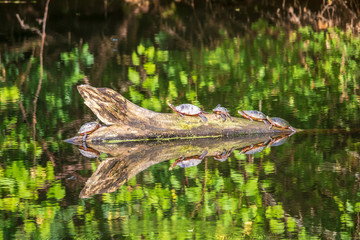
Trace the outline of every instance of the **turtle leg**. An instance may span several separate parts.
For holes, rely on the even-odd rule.
[[[85,142],[86,142],[87,134],[86,132],[83,136],[82,141]]]
[[[83,149],[86,151],[87,151],[87,146],[85,140],[82,144]]]
[[[226,113],[226,114],[233,123],[233,120],[229,113]]]
[[[226,116],[222,113],[220,113],[220,114],[223,119],[223,121],[226,121]]]
[[[178,112],[177,112],[183,119],[184,117],[184,115],[182,113]]]
[[[269,129],[272,129],[273,125],[271,123]]]
[[[200,157],[200,159],[202,159],[207,155],[208,151],[206,150],[205,150]]]
[[[207,123],[207,119],[204,115],[200,114],[199,115],[205,123],[206,121]]]
[[[264,124],[267,125],[270,123],[266,120],[263,120]]]

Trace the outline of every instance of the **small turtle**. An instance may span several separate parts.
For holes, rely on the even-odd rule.
[[[288,139],[290,135],[281,135],[283,136],[279,136],[272,138],[271,137],[271,141],[268,146],[268,147],[272,147],[279,146],[283,144],[288,141]]]
[[[174,166],[178,166],[182,168],[190,167],[195,166],[201,163],[202,160],[204,159],[208,152],[206,149],[200,156],[196,155],[197,156],[183,157],[182,157],[175,161],[171,167],[170,166],[169,170],[172,170],[176,167]]]
[[[90,122],[83,124],[78,132],[83,138],[82,137],[83,142],[85,142],[88,135],[95,131],[96,130],[101,127],[101,126],[98,121],[92,121],[94,122]]]
[[[229,117],[230,120],[233,121],[232,117],[230,116],[229,112],[225,107],[221,107],[219,103],[216,107],[216,108],[213,109],[213,113],[219,115],[223,118],[223,121],[226,121],[226,117]]]
[[[88,158],[95,158],[99,156],[100,154],[101,153],[96,150],[89,147],[83,148],[85,147],[80,147],[82,148],[79,148],[80,153],[84,156]]]
[[[177,113],[182,117],[184,117],[184,115],[193,116],[197,116],[201,117],[204,122],[207,122],[207,118],[202,114],[206,113],[203,111],[198,107],[194,105],[190,104],[182,104],[176,107],[170,103],[167,104]]]
[[[269,129],[271,129],[273,126],[285,129],[289,129],[293,131],[294,132],[296,132],[296,129],[291,126],[288,121],[285,120],[281,118],[275,117],[269,118],[271,117],[267,117],[267,119],[270,123],[271,125]]]
[[[259,111],[255,110],[242,110],[244,111],[239,110],[238,113],[243,117],[251,121],[255,120],[256,121],[263,121],[266,125],[268,124],[267,117],[266,115]]]
[[[218,154],[214,157],[213,157],[214,159],[222,162],[227,160],[231,155],[234,149],[232,148],[227,152],[224,148],[223,152]]]
[[[264,142],[253,145],[248,146],[243,148],[240,153],[247,154],[253,154],[263,151],[267,146],[270,142],[271,141],[270,139]]]

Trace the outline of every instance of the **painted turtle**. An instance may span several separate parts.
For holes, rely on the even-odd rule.
[[[271,137],[271,141],[268,146],[272,147],[279,146],[283,144],[288,141],[289,137],[294,133],[289,134],[291,135],[283,135],[272,138]]]
[[[291,126],[288,121],[285,120],[281,118],[275,117],[269,118],[271,117],[267,117],[267,119],[270,123],[271,124],[270,129],[274,126],[277,127],[285,129],[289,129],[293,131],[294,132],[296,132],[296,129]]]
[[[251,121],[255,120],[256,121],[262,121],[266,124],[268,124],[267,117],[265,114],[259,111],[255,110],[242,110],[244,111],[239,110],[238,113],[243,117]]]
[[[92,121],[94,122],[90,122],[83,124],[78,132],[82,137],[83,135],[83,142],[87,141],[86,140],[87,135],[91,134],[93,132],[99,128],[101,127],[101,126],[98,121]]]
[[[95,158],[99,156],[100,154],[101,153],[96,150],[89,147],[83,148],[85,147],[80,147],[82,148],[79,148],[80,153],[84,156],[88,158]]]
[[[227,152],[224,148],[223,152],[218,154],[214,157],[213,157],[214,159],[222,162],[227,160],[231,155],[234,149],[232,148]]]
[[[197,156],[183,157],[182,157],[175,161],[171,167],[170,166],[169,170],[172,170],[176,167],[174,166],[178,166],[182,168],[190,167],[195,166],[201,163],[202,160],[204,159],[208,152],[206,149],[200,156],[196,155]]]
[[[197,116],[201,117],[204,122],[207,122],[207,118],[202,114],[206,113],[203,111],[198,107],[194,105],[190,104],[182,104],[176,107],[170,103],[167,104],[177,113],[182,117],[184,117],[184,115],[193,116]]]
[[[216,108],[213,109],[213,113],[219,115],[223,118],[223,121],[226,121],[226,117],[228,117],[232,122],[233,120],[231,116],[230,116],[229,112],[225,107],[221,107],[219,103],[216,107]]]
[[[270,142],[271,141],[270,139],[264,142],[253,145],[248,146],[243,148],[240,153],[247,154],[253,154],[263,151],[267,146]]]

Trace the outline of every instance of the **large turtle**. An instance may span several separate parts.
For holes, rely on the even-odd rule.
[[[288,121],[285,120],[281,118],[277,117],[271,117],[273,118],[267,117],[267,119],[270,123],[271,124],[270,129],[274,126],[277,127],[285,129],[289,129],[293,131],[294,132],[296,132],[296,129],[291,126]]]
[[[242,110],[244,111],[239,110],[238,113],[243,117],[251,121],[261,121],[265,123],[266,124],[268,124],[267,117],[265,114],[259,111],[255,110]]]
[[[202,114],[206,113],[203,111],[198,107],[194,105],[190,104],[182,104],[176,107],[170,103],[167,104],[177,113],[182,117],[184,117],[184,115],[193,116],[197,116],[201,117],[204,122],[207,122],[207,118]]]
[[[221,107],[221,106],[219,103],[216,107],[216,108],[213,109],[213,113],[219,115],[223,118],[223,121],[226,121],[226,117],[228,117],[232,122],[233,120],[231,116],[230,116],[229,112],[225,107]]]

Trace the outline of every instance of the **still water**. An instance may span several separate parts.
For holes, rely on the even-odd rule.
[[[137,33],[122,31],[123,21],[118,19],[118,30],[109,28],[101,33],[89,31],[63,33],[55,42],[50,30],[57,31],[56,24],[49,24],[49,41],[44,53],[44,78],[39,86],[39,42],[37,37],[2,44],[0,67],[0,217],[2,238],[59,239],[283,239],[293,238],[348,239],[359,237],[360,223],[360,142],[359,125],[360,91],[359,86],[360,38],[336,29],[329,29],[325,32],[315,32],[306,26],[295,31],[285,31],[261,20],[250,24],[251,32],[237,31],[227,25],[209,32],[186,34],[176,33],[176,23],[148,21],[149,14],[127,19],[150,27],[139,28]],[[75,87],[83,83],[114,89],[136,104],[158,112],[171,112],[165,102],[190,103],[212,110],[217,104],[227,107],[233,117],[239,117],[237,111],[241,109],[258,109],[269,115],[286,118],[294,127],[305,130],[290,136],[251,136],[232,138],[141,143],[89,144],[87,152],[63,141],[75,135],[83,123],[95,120],[95,115],[85,106]],[[97,24],[90,22],[88,26],[96,28]],[[36,101],[37,88],[40,92]]]

